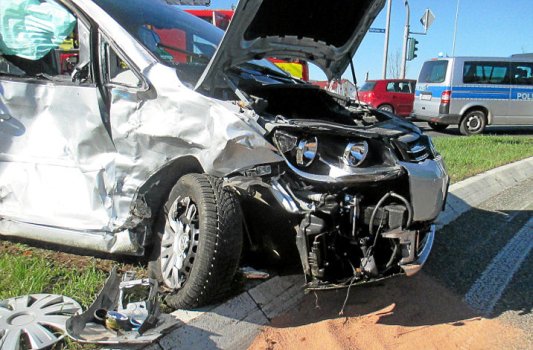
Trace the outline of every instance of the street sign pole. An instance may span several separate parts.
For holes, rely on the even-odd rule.
[[[409,36],[409,32],[410,26],[409,27],[410,15],[410,11],[409,4],[407,0],[404,0],[404,2],[406,10],[406,20],[404,32],[403,49],[401,65],[401,69],[400,78],[404,80],[406,72],[407,48],[408,40]]]
[[[386,22],[385,34],[384,53],[383,62],[382,79],[386,79],[387,72],[388,50],[389,44],[390,22],[391,9],[392,5],[392,0],[388,0],[388,5],[387,9]]]

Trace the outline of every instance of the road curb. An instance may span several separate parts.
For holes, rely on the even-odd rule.
[[[445,211],[440,214],[436,222],[438,229],[452,222],[465,212],[496,195],[508,189],[529,178],[533,177],[533,156],[526,159],[493,169],[481,174],[479,174],[450,186]]]
[[[237,296],[221,304],[207,309],[192,311],[179,310],[173,313],[180,325],[157,343],[145,348],[151,350],[188,349],[192,348],[209,349],[246,349],[261,331],[263,326],[269,323],[271,319],[294,307],[304,296],[302,288],[304,282],[302,274],[301,275],[276,276]],[[449,192],[446,207],[437,220],[437,227],[440,228],[452,222],[461,215],[475,206],[529,178],[533,178],[533,157],[500,167],[472,177],[452,185]]]

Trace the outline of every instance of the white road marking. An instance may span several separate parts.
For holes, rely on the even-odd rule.
[[[464,300],[469,306],[485,315],[490,315],[505,289],[510,282],[522,263],[526,258],[533,247],[533,216],[507,244],[491,262],[487,268],[466,294]]]

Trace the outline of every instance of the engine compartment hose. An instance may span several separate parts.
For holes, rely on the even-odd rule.
[[[406,207],[408,212],[408,216],[407,220],[406,227],[410,227],[412,223],[413,215],[413,209],[411,205],[406,198],[392,191],[385,194],[378,202],[376,206],[372,212],[370,219],[369,228],[369,232],[371,236],[374,234],[373,226],[376,214],[383,204],[389,197],[393,197],[400,200],[404,203]],[[375,246],[377,242],[378,233],[376,233],[372,247],[376,247]]]

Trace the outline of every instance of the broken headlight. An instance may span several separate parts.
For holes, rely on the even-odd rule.
[[[280,152],[284,154],[293,150],[296,146],[298,142],[298,138],[295,136],[285,132],[281,131],[277,131],[274,135],[274,141]]]
[[[318,141],[316,137],[314,137],[307,139],[302,139],[298,144],[296,152],[296,160],[297,164],[301,166],[308,167],[314,161],[318,154]]]
[[[346,147],[342,159],[344,164],[352,167],[356,167],[363,163],[366,158],[368,154],[369,147],[367,141],[361,141],[357,142],[350,142]]]
[[[376,149],[381,151],[381,147],[374,141],[364,139],[356,137],[340,137],[336,135],[328,134],[321,134],[316,136],[307,134],[295,134],[282,130],[277,130],[273,136],[273,140],[278,149],[284,156],[289,163],[300,168],[306,168],[310,172],[316,174],[330,174],[332,167],[349,172],[354,168],[379,165],[385,163],[380,154],[382,152],[375,152]]]

